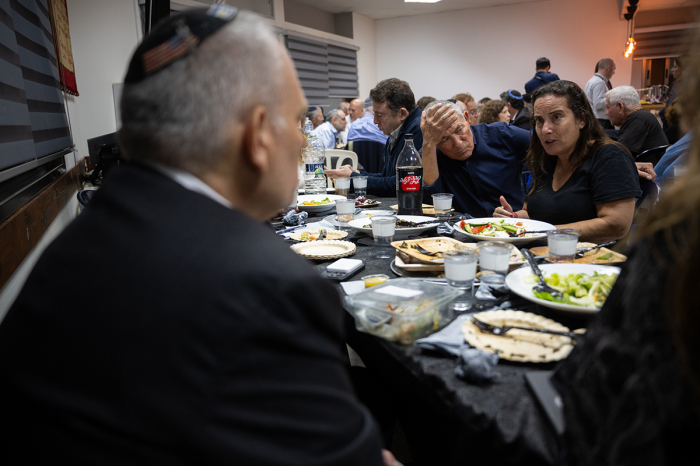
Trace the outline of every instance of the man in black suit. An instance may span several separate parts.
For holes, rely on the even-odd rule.
[[[0,455],[4,464],[92,464],[383,465],[379,434],[367,410],[355,398],[344,366],[343,313],[336,292],[262,222],[291,201],[296,184],[296,166],[303,139],[298,125],[307,108],[291,60],[261,20],[230,7],[216,5],[179,14],[158,25],[136,50],[125,79],[121,106],[123,123],[118,139],[130,163],[111,172],[82,214],[47,248],[0,328],[0,421],[4,425]],[[394,464],[387,453],[383,464]]]
[[[501,99],[505,101],[511,118],[510,124],[526,130],[531,130],[531,114],[529,110],[525,105],[524,98],[517,90],[508,90],[500,95]]]

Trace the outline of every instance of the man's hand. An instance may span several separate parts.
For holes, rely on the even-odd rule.
[[[643,180],[648,180],[653,181],[658,177],[653,169],[653,164],[646,162],[635,162],[638,172],[639,178]]]
[[[327,169],[323,173],[331,179],[335,179],[339,177],[350,177],[353,172],[360,174],[358,170],[353,169],[351,165],[344,165],[336,169]]]
[[[500,196],[501,207],[497,207],[494,212],[492,217],[513,217],[513,210],[506,200],[504,196]]]
[[[437,146],[440,142],[446,130],[452,126],[458,120],[458,113],[450,106],[444,106],[441,104],[437,104],[422,113],[420,126],[423,137],[423,145],[427,145]]]

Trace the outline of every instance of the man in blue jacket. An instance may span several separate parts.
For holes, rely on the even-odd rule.
[[[364,175],[368,176],[367,193],[385,197],[392,197],[396,195],[396,165],[398,157],[404,145],[404,136],[408,133],[413,134],[413,139],[416,149],[421,149],[423,139],[420,127],[421,111],[416,104],[414,95],[408,83],[396,78],[391,78],[382,81],[370,91],[374,112],[374,122],[385,135],[389,136],[384,150],[384,171],[380,173],[374,173],[360,172],[347,165],[334,170],[326,170],[326,175],[332,178]]]
[[[560,79],[556,74],[549,72],[550,68],[550,61],[545,56],[536,60],[536,73],[534,77],[525,84],[525,91],[529,94],[543,85]]]
[[[425,139],[422,149],[424,182],[426,186],[424,197],[429,199],[429,194],[445,192],[454,194],[453,206],[458,212],[467,213],[474,217],[490,217],[499,205],[501,194],[511,203],[522,206],[524,202],[524,192],[521,180],[522,165],[530,142],[530,132],[502,122],[469,126],[468,115],[449,102],[444,100],[433,102],[424,109],[421,125]]]

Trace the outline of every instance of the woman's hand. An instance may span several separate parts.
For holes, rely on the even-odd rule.
[[[648,180],[652,181],[656,179],[657,175],[653,169],[653,164],[646,162],[635,162],[638,172],[639,178],[643,180]]]
[[[501,207],[496,208],[493,214],[494,217],[513,217],[513,210],[506,200],[504,196],[500,196]]]

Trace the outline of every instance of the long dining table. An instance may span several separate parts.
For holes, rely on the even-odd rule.
[[[499,376],[494,382],[480,385],[471,384],[455,376],[456,358],[424,350],[414,346],[395,343],[357,330],[353,316],[348,312],[346,321],[347,343],[358,355],[391,404],[405,434],[413,457],[421,464],[489,464],[557,464],[559,451],[556,434],[525,382],[525,374],[533,371],[554,370],[559,363],[520,363],[500,360],[497,366]],[[348,280],[360,280],[363,275],[384,274],[397,279],[399,275],[390,268],[393,259],[376,258],[376,247],[366,240],[357,242],[362,238],[372,237],[352,230],[346,240],[358,244],[353,258],[363,260],[366,269]],[[573,329],[586,327],[591,317],[557,311],[543,307],[511,294],[501,301],[500,308],[523,310],[543,315]],[[381,202],[377,209],[387,209],[396,203],[396,198],[367,197]],[[321,274],[333,260],[310,261]],[[328,213],[310,216],[306,223],[322,220]],[[433,228],[421,235],[426,237],[438,235]],[[341,298],[345,294],[341,286],[336,282]],[[465,236],[453,236],[466,243]]]

